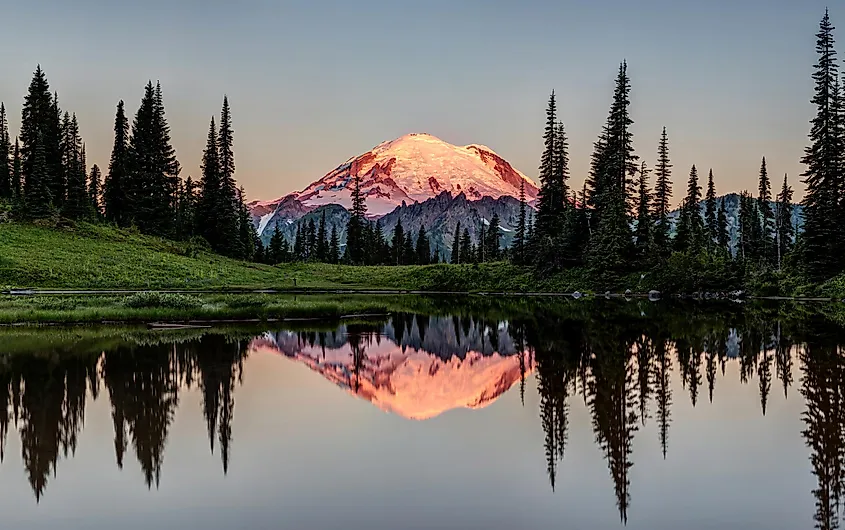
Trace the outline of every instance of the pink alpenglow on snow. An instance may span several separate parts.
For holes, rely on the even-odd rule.
[[[351,194],[356,176],[360,177],[362,190],[366,197],[369,214],[384,215],[404,203],[422,202],[446,191],[456,196],[463,192],[470,201],[489,196],[495,199],[505,195],[519,197],[520,183],[525,181],[525,194],[529,202],[537,198],[538,188],[532,181],[489,148],[481,145],[455,146],[431,135],[418,133],[403,136],[395,140],[383,143],[364,154],[350,159],[294,196],[306,205],[314,207],[326,204],[340,204],[347,208],[351,207]],[[268,206],[280,201],[272,201]]]
[[[366,345],[366,353],[356,372],[351,346],[344,344],[341,348],[323,350],[319,345],[312,347],[300,344],[279,345],[273,337],[253,340],[250,351],[280,354],[306,365],[330,381],[383,410],[413,420],[424,420],[436,417],[447,411],[460,408],[479,409],[488,406],[520,381],[523,373],[518,355],[503,356],[497,353],[486,355],[473,351],[468,352],[464,359],[454,356],[446,360],[430,353],[412,348],[405,349],[389,341]],[[531,367],[523,365],[526,377],[531,371]]]

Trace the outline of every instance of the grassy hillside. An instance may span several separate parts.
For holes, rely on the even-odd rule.
[[[125,289],[167,289],[265,288],[288,289],[296,288],[335,289],[339,288],[473,291],[484,290],[526,290],[536,286],[529,271],[505,264],[486,264],[481,266],[357,267],[320,264],[290,264],[274,267],[227,259],[186,243],[173,242],[111,227],[81,223],[61,228],[6,223],[0,225],[0,286],[46,288]]]

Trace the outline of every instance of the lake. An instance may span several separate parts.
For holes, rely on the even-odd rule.
[[[428,299],[417,311],[368,320],[163,331],[134,327],[0,328],[0,527],[17,529],[300,528],[356,528],[787,529],[838,527],[845,480],[845,330],[832,310],[821,313],[809,306],[685,305],[639,301],[490,300],[480,304]]]

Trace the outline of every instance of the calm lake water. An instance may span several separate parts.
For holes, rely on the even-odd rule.
[[[491,528],[646,529],[790,529],[837,527],[845,478],[845,329],[805,308],[680,307],[642,302],[527,301],[468,305],[427,302],[421,314],[394,314],[382,320],[287,327],[165,331],[130,328],[0,329],[0,527],[14,529],[302,528],[306,529]]]

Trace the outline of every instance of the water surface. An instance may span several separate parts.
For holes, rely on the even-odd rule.
[[[15,329],[0,331],[0,517],[3,528],[387,528],[582,528],[587,529],[836,528],[845,477],[845,381],[842,328],[828,319],[787,308],[671,307],[656,303],[526,302],[469,306],[428,302],[423,313],[395,313],[383,321],[165,332],[123,328]]]

